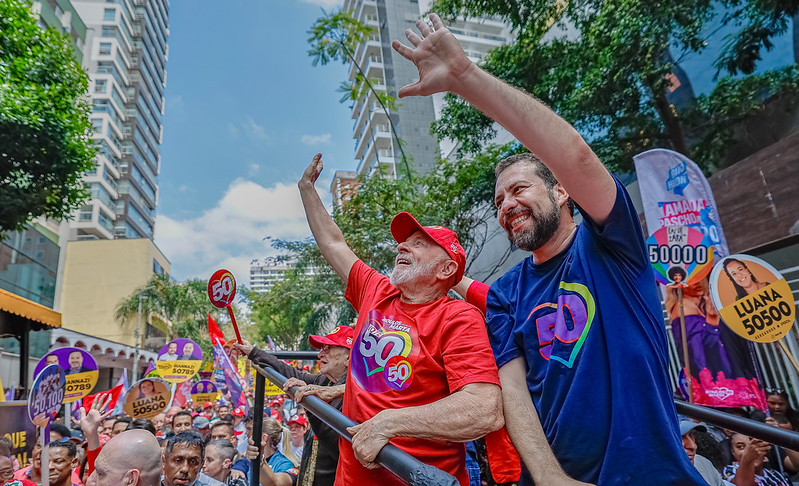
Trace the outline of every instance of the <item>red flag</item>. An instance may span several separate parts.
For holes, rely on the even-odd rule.
[[[218,325],[208,313],[208,331],[212,344],[218,340],[224,347],[225,341],[224,335]]]
[[[191,392],[192,382],[189,380],[185,381],[176,385],[173,401],[173,406],[186,407],[188,399],[191,397]]]
[[[108,409],[113,410],[123,391],[124,385],[120,384],[104,392],[100,392],[90,395],[85,396],[83,399],[83,408],[88,412],[91,408],[92,404],[97,396],[102,394],[111,393],[112,399],[108,406]]]

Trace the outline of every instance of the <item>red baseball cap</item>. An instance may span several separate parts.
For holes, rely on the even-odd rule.
[[[213,407],[213,404],[210,402],[206,402],[203,406],[203,408],[206,408]]]
[[[296,423],[304,427],[308,424],[305,418],[301,416],[295,416],[285,425],[291,425],[292,423]]]
[[[352,328],[345,326],[338,326],[332,331],[324,336],[312,335],[309,336],[309,344],[315,348],[320,349],[325,345],[331,345],[342,346],[348,349],[351,349],[353,341],[353,336],[354,332]]]
[[[240,417],[244,417],[245,415],[244,409],[237,407],[230,413],[234,416]]]
[[[409,212],[401,212],[394,217],[390,225],[390,229],[393,236],[398,243],[404,242],[416,231],[421,230],[431,238],[446,251],[449,256],[455,261],[458,266],[456,274],[456,283],[462,279],[465,269],[466,259],[464,250],[459,241],[456,233],[451,229],[439,226],[423,227]]]

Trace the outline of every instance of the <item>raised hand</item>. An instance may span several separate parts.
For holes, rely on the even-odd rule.
[[[255,347],[248,341],[244,340],[240,343],[236,340],[232,340],[228,342],[233,345],[233,347],[242,353],[247,358]]]
[[[88,412],[83,408],[80,409],[81,418],[80,421],[80,427],[87,441],[87,449],[92,450],[100,447],[99,436],[99,428],[103,421],[113,412],[108,407],[112,399],[112,393],[105,393],[97,396]]]
[[[301,178],[298,183],[299,186],[308,185],[313,186],[318,178],[323,168],[322,159],[321,161],[322,155],[321,153],[317,153],[313,158],[311,163],[305,170]]]
[[[444,25],[438,15],[432,13],[429,18],[432,24],[432,29],[424,20],[419,20],[416,24],[421,36],[410,30],[406,30],[406,37],[415,48],[408,47],[395,39],[392,44],[393,48],[401,55],[415,64],[418,70],[420,79],[415,83],[404,86],[399,92],[399,97],[412,96],[424,96],[439,92],[447,91],[458,92],[459,78],[475,67],[467,57],[456,38]]]

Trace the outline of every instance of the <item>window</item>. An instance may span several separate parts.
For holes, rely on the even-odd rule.
[[[103,20],[110,21],[111,21],[115,20],[116,14],[116,9],[112,8],[106,8],[105,10],[104,8],[104,13]]]
[[[111,43],[110,43],[102,42],[104,43],[100,43],[99,54],[102,55],[110,55],[112,46]]]
[[[107,89],[107,80],[103,79],[99,79],[95,80],[95,92],[98,93],[105,93]]]

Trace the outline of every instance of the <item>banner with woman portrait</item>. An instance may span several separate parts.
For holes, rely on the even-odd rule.
[[[765,343],[774,342],[785,336],[794,324],[795,312],[794,298],[790,286],[784,277],[768,263],[758,258],[747,255],[731,255],[720,261],[711,274],[710,287],[712,299],[728,326],[743,338],[752,341]]]
[[[162,380],[153,378],[145,378],[133,384],[126,394],[124,401],[123,409],[125,413],[134,418],[151,418],[166,410],[170,402],[171,396],[171,391],[169,385]]]
[[[762,379],[754,357],[754,351],[751,343],[743,339],[727,325],[710,298],[710,286],[707,276],[694,285],[682,287],[684,312],[686,320],[686,337],[681,335],[677,290],[671,276],[665,274],[672,283],[664,289],[664,300],[672,333],[681,359],[683,338],[688,342],[694,404],[719,407],[755,406],[762,409],[766,407],[765,396],[761,387]],[[710,186],[699,167],[685,155],[666,149],[655,149],[633,156],[648,230],[651,234],[664,227],[683,226],[698,229],[713,247],[716,259],[720,260],[729,253]]]

